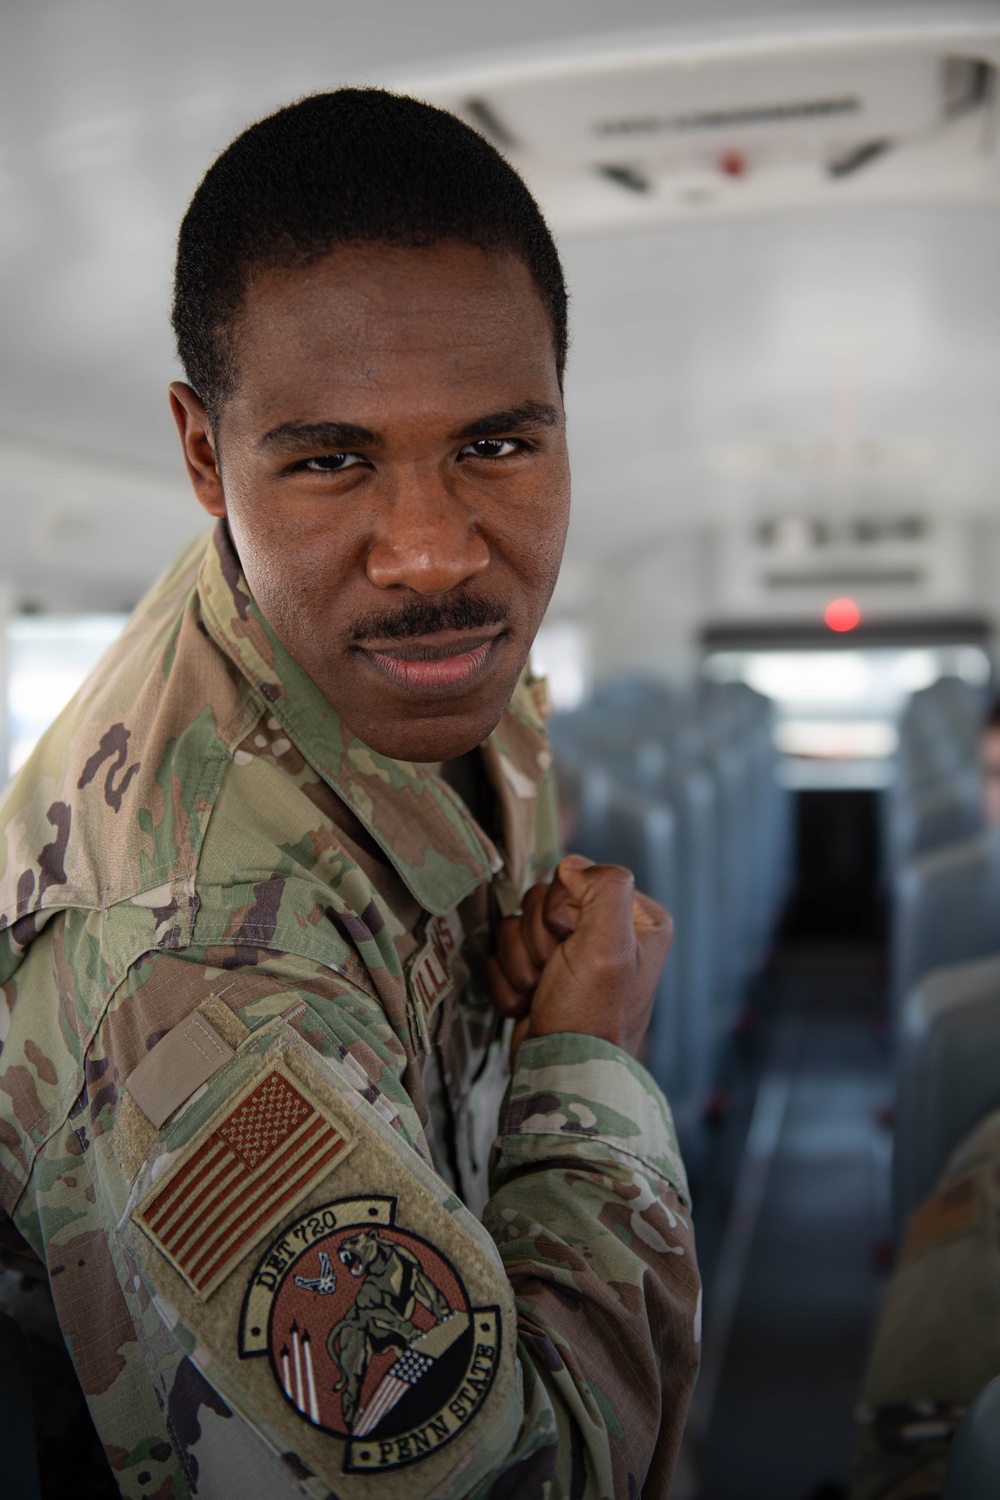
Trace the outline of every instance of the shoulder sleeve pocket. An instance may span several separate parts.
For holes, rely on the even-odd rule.
[[[510,1286],[486,1232],[402,1138],[336,1070],[285,1024],[256,1033],[210,1081],[204,1095],[167,1125],[138,1175],[118,1232],[141,1266],[162,1317],[221,1395],[281,1454],[292,1454],[324,1493],[391,1500],[467,1494],[500,1463],[517,1439],[523,1408],[514,1353],[515,1316]]]

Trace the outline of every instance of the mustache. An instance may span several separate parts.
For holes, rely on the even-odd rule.
[[[391,614],[372,613],[357,619],[350,634],[354,641],[373,640],[404,640],[411,637],[424,636],[448,630],[469,631],[488,626],[507,624],[508,610],[502,602],[489,596],[457,595],[436,602],[428,599],[414,599],[401,609]]]

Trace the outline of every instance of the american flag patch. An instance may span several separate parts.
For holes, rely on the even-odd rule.
[[[210,1295],[242,1256],[327,1173],[349,1146],[349,1138],[329,1121],[301,1083],[277,1063],[260,1075],[199,1135],[177,1165],[146,1198],[134,1217],[137,1224],[202,1299]]]

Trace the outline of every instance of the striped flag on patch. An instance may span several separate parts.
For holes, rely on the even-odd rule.
[[[398,1403],[407,1392],[432,1369],[436,1360],[446,1353],[469,1326],[469,1316],[463,1312],[451,1312],[429,1330],[413,1339],[406,1350],[399,1356],[383,1378],[368,1405],[359,1416],[351,1432],[354,1437],[366,1436],[374,1431],[380,1422]]]
[[[293,1081],[281,1066],[273,1066],[242,1093],[194,1144],[193,1148],[145,1200],[135,1217],[138,1224],[201,1298],[210,1294],[242,1255],[324,1175],[348,1144],[344,1134],[330,1123],[297,1080]]]

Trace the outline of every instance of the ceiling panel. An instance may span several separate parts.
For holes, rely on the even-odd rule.
[[[606,46],[645,33],[744,32],[755,23],[747,0],[718,4],[623,0],[611,10],[603,0],[510,0],[502,11],[457,0],[428,3],[176,3],[168,8],[126,0],[6,0],[0,28],[0,509],[7,571],[26,576],[95,577],[100,567],[119,590],[142,586],[199,518],[186,494],[163,391],[175,372],[167,319],[173,240],[187,199],[208,162],[243,124],[298,93],[346,82],[392,82],[419,74]],[[767,495],[808,491],[836,504],[865,484],[877,496],[913,491],[979,509],[995,501],[1000,466],[996,411],[1000,394],[1000,218],[992,208],[868,205],[848,210],[825,209],[564,236],[563,246],[573,297],[574,339],[568,393],[578,503],[571,547],[586,556],[608,547],[608,504],[613,501],[613,544],[627,550],[680,518],[754,505]],[[815,5],[789,0],[759,13],[807,27],[836,16],[956,15],[957,5]],[[963,14],[998,18],[1000,5],[961,6]]]

